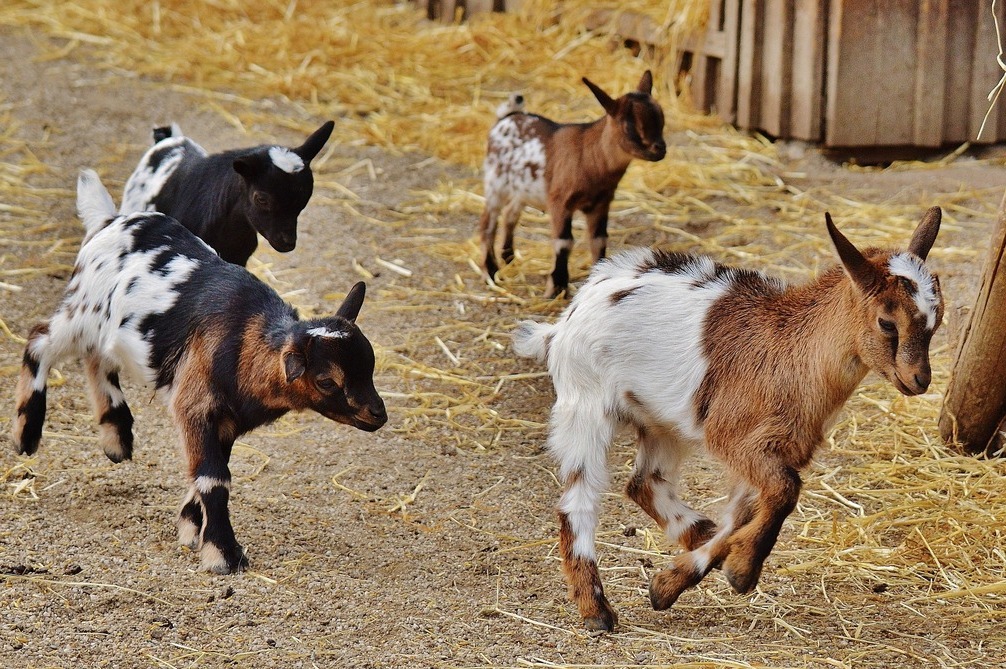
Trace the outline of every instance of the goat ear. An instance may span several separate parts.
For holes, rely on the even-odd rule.
[[[940,227],[942,215],[940,207],[934,206],[927,211],[914,232],[908,247],[908,251],[916,255],[923,260],[925,260],[936,239]]]
[[[637,88],[638,91],[649,95],[652,90],[652,74],[650,70],[646,70],[642,76]]]
[[[305,374],[307,363],[304,353],[293,344],[282,355],[282,359],[286,381],[290,384]]]
[[[245,155],[235,159],[233,163],[233,170],[250,182],[252,180],[261,173],[262,163],[253,155]]]
[[[366,289],[365,283],[361,281],[355,284],[349,292],[337,312],[336,315],[345,319],[351,322],[355,321],[361,309],[364,300]]]
[[[825,212],[826,224],[830,236],[846,272],[855,283],[866,293],[870,293],[879,280],[875,267],[863,255],[835,226],[829,213]]]
[[[606,113],[613,116],[617,111],[617,103],[605,92],[599,87],[584,76],[581,81],[589,88],[595,97],[605,110]]]
[[[329,138],[334,128],[334,121],[329,120],[325,123],[310,136],[307,139],[300,147],[293,149],[293,152],[302,158],[308,164],[321,150]]]

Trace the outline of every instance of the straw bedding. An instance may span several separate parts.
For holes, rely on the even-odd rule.
[[[660,164],[634,164],[620,186],[611,218],[612,249],[643,242],[760,268],[789,280],[802,281],[833,261],[822,223],[825,209],[858,245],[903,245],[925,207],[943,205],[946,225],[930,257],[947,282],[951,309],[933,350],[934,382],[929,395],[905,399],[872,375],[853,397],[806,479],[805,492],[766,568],[767,583],[751,598],[737,598],[715,575],[676,607],[675,625],[642,623],[644,577],[671,559],[652,524],[612,495],[605,505],[633,522],[614,525],[606,512],[599,537],[606,587],[623,616],[619,633],[603,645],[580,631],[574,611],[498,600],[483,603],[480,615],[500,628],[524,630],[542,649],[509,659],[485,646],[479,632],[445,634],[460,659],[439,664],[546,666],[624,666],[677,662],[684,666],[988,666],[1002,656],[1006,589],[1006,467],[998,461],[960,456],[938,438],[935,424],[960,328],[975,290],[974,277],[1002,189],[985,183],[966,189],[940,179],[960,158],[956,152],[941,162],[897,164],[887,169],[840,168],[693,113],[665,75],[679,30],[702,24],[705,1],[661,3],[640,1],[619,5],[648,13],[668,31],[651,62],[668,119],[669,152]],[[551,390],[542,369],[511,359],[508,334],[518,317],[552,318],[563,305],[538,298],[552,255],[544,216],[527,211],[518,232],[518,256],[497,287],[482,286],[472,262],[477,248],[470,234],[482,206],[477,173],[495,106],[513,90],[525,92],[532,110],[564,121],[595,118],[598,107],[579,81],[585,74],[616,95],[633,87],[644,64],[606,38],[578,29],[594,2],[528,2],[524,11],[451,26],[425,23],[411,5],[376,2],[139,2],[16,0],[0,7],[0,26],[26,26],[54,38],[44,59],[83,59],[116,76],[140,76],[178,94],[192,95],[228,125],[256,136],[269,127],[308,132],[319,118],[337,118],[332,145],[360,148],[360,156],[322,155],[313,205],[334,211],[378,239],[349,260],[354,277],[380,280],[369,304],[384,394],[393,410],[396,438],[437,452],[529,460],[544,478],[552,465],[535,450],[544,438]],[[4,344],[0,381],[12,387],[26,327],[10,329],[14,300],[36,299],[37,279],[68,271],[80,237],[73,225],[51,221],[52,201],[72,202],[72,192],[45,179],[48,168],[17,133],[16,105],[0,99],[0,329]],[[434,515],[429,471],[412,471],[390,491],[375,493],[353,467],[330,474],[328,493],[361,505],[361,514],[404,519]],[[510,556],[540,551],[541,584],[560,600],[548,497],[531,505],[542,535],[487,529],[499,554],[484,564],[493,578],[504,578]],[[337,294],[301,289],[318,267],[298,266],[300,248],[288,257],[259,253],[250,267],[307,312],[324,311]],[[9,457],[0,472],[13,507],[48,494],[34,463]],[[362,185],[382,178],[380,159],[364,147],[375,147],[410,164],[394,205],[374,200]],[[688,476],[697,505],[719,509],[716,468],[698,463]],[[274,462],[258,447],[242,443],[235,454],[238,479],[253,480]],[[55,431],[75,442],[93,441],[82,397]],[[632,444],[622,438],[611,454],[617,485],[631,468]],[[574,285],[589,271],[587,251],[578,244],[571,267]],[[135,146],[109,147],[106,168],[135,154]],[[286,418],[269,433],[273,439],[302,429]],[[38,310],[16,308],[41,318],[57,297],[42,293]],[[506,514],[526,503],[498,501],[487,513]],[[13,588],[32,575],[5,570],[2,578]],[[705,615],[722,622],[706,631],[687,622]],[[449,519],[472,530],[478,522],[451,513]],[[232,664],[258,666],[239,652],[229,657]],[[728,634],[722,621],[742,621]],[[284,663],[266,653],[256,661]],[[203,654],[189,661],[213,663]]]

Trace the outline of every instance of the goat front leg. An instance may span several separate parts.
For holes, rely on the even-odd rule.
[[[607,229],[609,210],[614,191],[603,193],[593,208],[585,212],[587,230],[590,237],[590,243],[592,262],[595,263],[606,257],[606,252],[608,237]]]
[[[567,290],[569,278],[568,265],[568,260],[573,248],[572,221],[572,211],[564,208],[555,208],[550,213],[552,224],[552,232],[554,252],[554,262],[553,269],[546,283],[544,297],[551,300]]]
[[[237,542],[229,516],[228,505],[231,482],[231,476],[227,465],[233,440],[217,433],[215,423],[208,416],[182,417],[176,413],[187,457],[192,486],[180,512],[178,524],[180,544],[200,548],[201,566],[204,570],[226,575],[248,567],[248,561],[241,546]]]
[[[117,371],[106,361],[96,356],[92,356],[87,359],[86,366],[93,407],[99,423],[100,436],[99,443],[107,457],[113,462],[117,463],[131,458],[133,449],[133,436],[132,432],[133,418],[121,389]]]
[[[751,472],[755,475],[752,484],[758,486],[758,494],[750,511],[751,520],[731,537],[729,555],[723,565],[724,574],[735,591],[743,594],[751,591],[758,582],[765,561],[775,544],[784,521],[796,507],[802,483],[798,471],[780,462],[767,462]]]
[[[654,575],[650,582],[649,591],[651,604],[655,610],[663,610],[672,606],[684,591],[696,585],[712,570],[720,566],[731,552],[731,539],[738,527],[742,525],[750,514],[750,490],[744,485],[735,488],[727,514],[725,524],[706,542],[697,548],[686,552],[676,557],[672,566]]]

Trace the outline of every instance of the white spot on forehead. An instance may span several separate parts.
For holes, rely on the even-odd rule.
[[[317,337],[334,338],[338,339],[347,338],[350,336],[350,332],[343,330],[331,330],[323,326],[319,326],[306,331],[308,335]]]
[[[304,169],[304,162],[302,158],[292,151],[284,147],[274,146],[269,149],[269,156],[273,163],[280,169],[285,172],[292,174],[296,173]]]
[[[913,298],[920,313],[926,316],[927,323],[927,329],[931,330],[935,327],[935,323],[940,301],[933,278],[921,259],[911,253],[899,253],[889,258],[888,269],[892,275],[904,277],[913,282],[916,288]]]

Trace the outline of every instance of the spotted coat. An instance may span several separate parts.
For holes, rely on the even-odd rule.
[[[514,257],[513,240],[514,230],[525,205],[536,207],[548,213],[551,221],[555,260],[546,288],[546,296],[553,297],[564,291],[568,282],[568,257],[572,249],[572,216],[577,210],[585,214],[593,259],[603,258],[606,252],[608,211],[618,185],[632,159],[660,161],[667,150],[662,135],[664,119],[661,107],[651,96],[652,76],[647,70],[636,89],[615,100],[587,79],[582,79],[606,111],[605,116],[590,123],[558,123],[539,115],[525,113],[522,96],[513,96],[496,111],[500,117],[489,133],[484,169],[485,208],[479,222],[481,265],[486,280],[494,280],[498,269],[495,253],[497,223],[502,219],[504,231],[501,253],[504,262],[509,263]]]
[[[93,172],[84,172],[78,184],[78,204],[87,232],[63,298],[52,317],[30,331],[18,382],[13,436],[18,452],[31,455],[38,448],[45,416],[46,383],[50,369],[66,356],[84,358],[103,451],[114,463],[133,457],[132,417],[120,386],[120,373],[156,390],[168,406],[179,431],[192,483],[179,515],[179,541],[201,551],[203,568],[220,573],[235,572],[248,564],[230,524],[228,506],[230,475],[227,465],[234,439],[291,411],[313,410],[328,418],[367,431],[377,430],[388,420],[384,405],[373,384],[374,350],[355,322],[366,290],[359,282],[334,316],[305,321],[268,286],[241,267],[224,262],[206,244],[168,216],[154,212],[115,216],[114,204]]]

